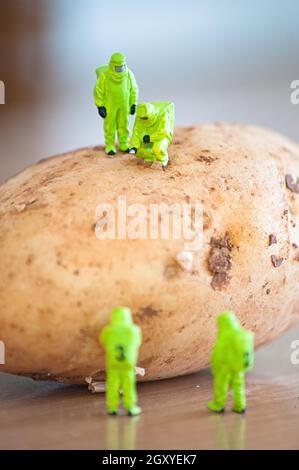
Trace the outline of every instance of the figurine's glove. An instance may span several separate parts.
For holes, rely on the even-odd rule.
[[[146,143],[150,143],[150,136],[148,135],[144,135],[143,138],[143,142]]]
[[[138,149],[134,147],[129,150],[129,154],[136,154],[137,150]]]
[[[106,108],[102,106],[103,107],[98,107],[98,112],[99,114],[103,119],[106,118],[107,114]]]
[[[133,115],[135,114],[136,110],[136,104],[132,104],[130,110],[130,114]]]

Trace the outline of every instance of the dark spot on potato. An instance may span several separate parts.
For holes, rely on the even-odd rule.
[[[164,270],[164,276],[168,279],[172,279],[178,276],[180,271],[180,269],[178,265],[173,263],[171,263],[167,265]]]
[[[209,165],[219,159],[216,157],[209,156],[205,155],[200,155],[196,157],[195,160],[200,162],[205,163]]]
[[[285,179],[286,187],[291,191],[298,194],[299,192],[299,177],[295,180],[292,175],[288,174],[285,177]]]
[[[159,315],[159,311],[155,309],[150,305],[147,306],[139,310],[137,314],[140,317],[146,316],[147,317],[154,317]]]
[[[266,294],[269,295],[271,291],[269,288],[266,290]]]
[[[271,258],[272,265],[276,268],[281,266],[283,262],[283,258],[277,257],[276,255],[272,255]]]
[[[171,317],[176,313],[171,311],[167,313],[167,317]]]
[[[74,275],[78,276],[80,273],[80,271],[78,270],[74,270],[73,273]]]
[[[272,244],[277,244],[277,238],[275,234],[270,234],[269,237],[269,246],[274,245]]]
[[[205,230],[209,229],[212,223],[212,218],[210,214],[208,212],[204,211],[203,212],[203,230]]]
[[[31,253],[30,256],[29,254],[26,260],[26,264],[27,266],[31,265],[34,259],[34,257]]]
[[[231,253],[233,247],[227,232],[224,237],[220,238],[216,238],[212,237],[210,243],[211,248],[209,253],[208,264],[209,270],[213,276],[212,280],[211,285],[214,290],[221,290],[226,287],[230,279],[229,271],[231,270],[232,264],[232,257]]]
[[[176,357],[172,356],[170,357],[163,362],[166,364],[172,364],[170,363],[174,362],[175,358]]]
[[[299,262],[299,253],[297,253],[294,258],[294,261]]]

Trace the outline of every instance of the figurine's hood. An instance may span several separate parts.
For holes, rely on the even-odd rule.
[[[136,113],[137,119],[141,121],[144,126],[152,126],[156,120],[159,111],[155,105],[151,103],[140,103],[137,107],[137,111]]]
[[[240,326],[238,321],[235,315],[232,311],[224,311],[223,313],[218,316],[217,321],[219,331],[221,331],[234,328],[239,328]]]
[[[112,312],[111,323],[114,325],[131,325],[132,323],[132,316],[131,311],[129,308],[125,307],[115,307]]]
[[[109,73],[113,80],[116,81],[122,81],[126,75],[127,73],[126,57],[122,54],[118,52],[112,55],[110,59],[109,66]]]

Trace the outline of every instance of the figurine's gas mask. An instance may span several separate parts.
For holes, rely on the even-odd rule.
[[[116,53],[111,56],[111,58],[109,64],[109,68],[110,74],[113,80],[116,81],[122,81],[122,79],[126,76],[127,70],[126,59],[124,55],[120,53]]]

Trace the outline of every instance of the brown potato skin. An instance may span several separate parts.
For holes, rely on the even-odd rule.
[[[6,363],[0,370],[39,378],[80,383],[89,375],[98,380],[104,377],[104,354],[98,342],[99,331],[109,320],[111,309],[118,304],[131,307],[135,322],[142,327],[143,339],[138,365],[146,369],[144,380],[159,379],[194,372],[209,365],[210,353],[215,337],[215,318],[223,309],[233,309],[243,325],[255,332],[256,346],[272,340],[298,320],[299,312],[299,215],[299,194],[286,188],[285,175],[299,176],[299,147],[286,138],[271,131],[252,126],[219,123],[177,129],[170,150],[170,163],[164,172],[157,166],[149,168],[131,155],[108,158],[101,147],[90,147],[47,159],[28,168],[2,185],[0,189],[0,249],[1,261],[0,284],[0,338],[6,345]],[[184,271],[175,264],[175,257],[184,249],[182,240],[98,240],[95,234],[95,208],[102,202],[115,202],[119,195],[125,195],[128,203],[201,202],[204,210],[204,241],[202,249],[195,252],[192,272]],[[216,291],[211,285],[213,278],[209,265],[211,237],[222,238],[227,233],[232,244],[229,282]],[[275,267],[271,261],[271,254],[283,259],[282,265]],[[273,233],[278,243],[269,246],[269,237]]]

